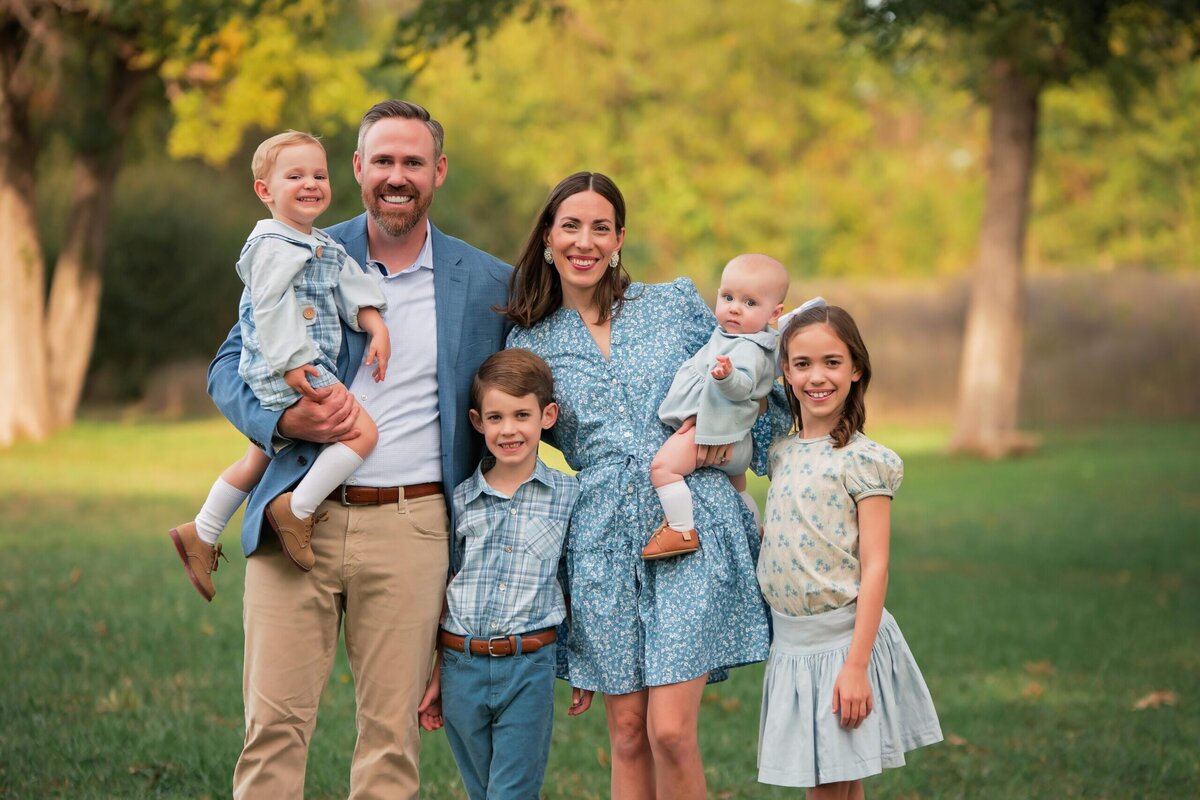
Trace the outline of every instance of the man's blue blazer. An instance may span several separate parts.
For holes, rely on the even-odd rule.
[[[481,454],[482,441],[468,420],[470,384],[478,366],[490,355],[503,347],[512,324],[491,309],[507,303],[511,266],[432,227],[437,345],[437,364],[443,483],[448,493],[474,470]],[[240,328],[235,324],[209,368],[208,391],[223,416],[272,458],[267,473],[247,500],[241,541],[247,557],[257,549],[265,527],[264,508],[272,498],[295,487],[321,449],[319,444],[294,440],[275,453],[271,444],[281,412],[265,411],[238,373],[242,341]],[[367,217],[365,213],[326,230],[361,266],[367,262]],[[364,356],[366,335],[342,326],[343,342],[337,363],[339,379],[348,384]],[[402,363],[406,349],[428,346],[428,342],[391,342],[393,364]]]

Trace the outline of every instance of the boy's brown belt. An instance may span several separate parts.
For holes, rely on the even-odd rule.
[[[401,496],[407,499],[415,499],[444,493],[443,484],[439,482],[431,482],[399,487],[370,487],[351,485],[340,485],[326,499],[348,506],[369,505],[378,505],[398,502]]]
[[[494,657],[501,657],[513,655],[517,653],[516,636],[498,636],[487,638],[471,637],[470,652],[475,655],[488,655]],[[548,628],[543,630],[521,635],[521,652],[530,653],[556,641],[556,629]],[[440,629],[439,634],[439,642],[442,646],[463,653],[465,638]]]

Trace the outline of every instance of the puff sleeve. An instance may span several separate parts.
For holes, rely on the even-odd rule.
[[[891,450],[872,441],[865,446],[848,455],[845,467],[845,484],[848,492],[856,503],[868,497],[875,496],[893,497],[903,478],[903,464],[900,458]]]
[[[706,344],[717,324],[715,315],[701,297],[693,281],[688,278],[677,278],[671,282],[672,288],[678,292],[690,324],[687,330],[680,332],[686,337],[688,351],[694,353]]]

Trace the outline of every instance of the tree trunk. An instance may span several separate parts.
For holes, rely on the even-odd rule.
[[[49,377],[52,421],[56,427],[70,425],[75,416],[93,349],[101,296],[103,260],[117,177],[122,159],[123,141],[137,105],[144,73],[131,71],[119,57],[113,57],[103,105],[104,131],[96,130],[94,144],[77,154],[73,172],[72,195],[63,245],[55,267],[48,305],[46,337],[50,363],[55,367]]]
[[[1039,86],[1010,62],[1000,58],[989,67],[990,135],[989,173],[980,236],[979,257],[973,275],[959,377],[959,398],[954,431],[950,450],[996,458],[1031,449],[1036,440],[1017,432],[1022,353],[1022,268],[1038,123]]]
[[[44,334],[44,259],[36,228],[35,173],[36,147],[30,133],[28,116],[30,87],[20,68],[20,60],[28,41],[24,31],[11,20],[0,20],[0,239],[7,253],[0,259],[0,368],[0,446],[7,446],[19,438],[42,439],[53,430],[47,396],[47,364]]]

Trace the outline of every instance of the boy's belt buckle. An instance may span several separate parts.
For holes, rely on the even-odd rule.
[[[488,654],[492,657],[502,657],[511,655],[512,651],[511,642],[511,637],[507,636],[494,636],[488,638]],[[494,650],[494,642],[506,642],[510,643],[510,653],[499,653]]]

